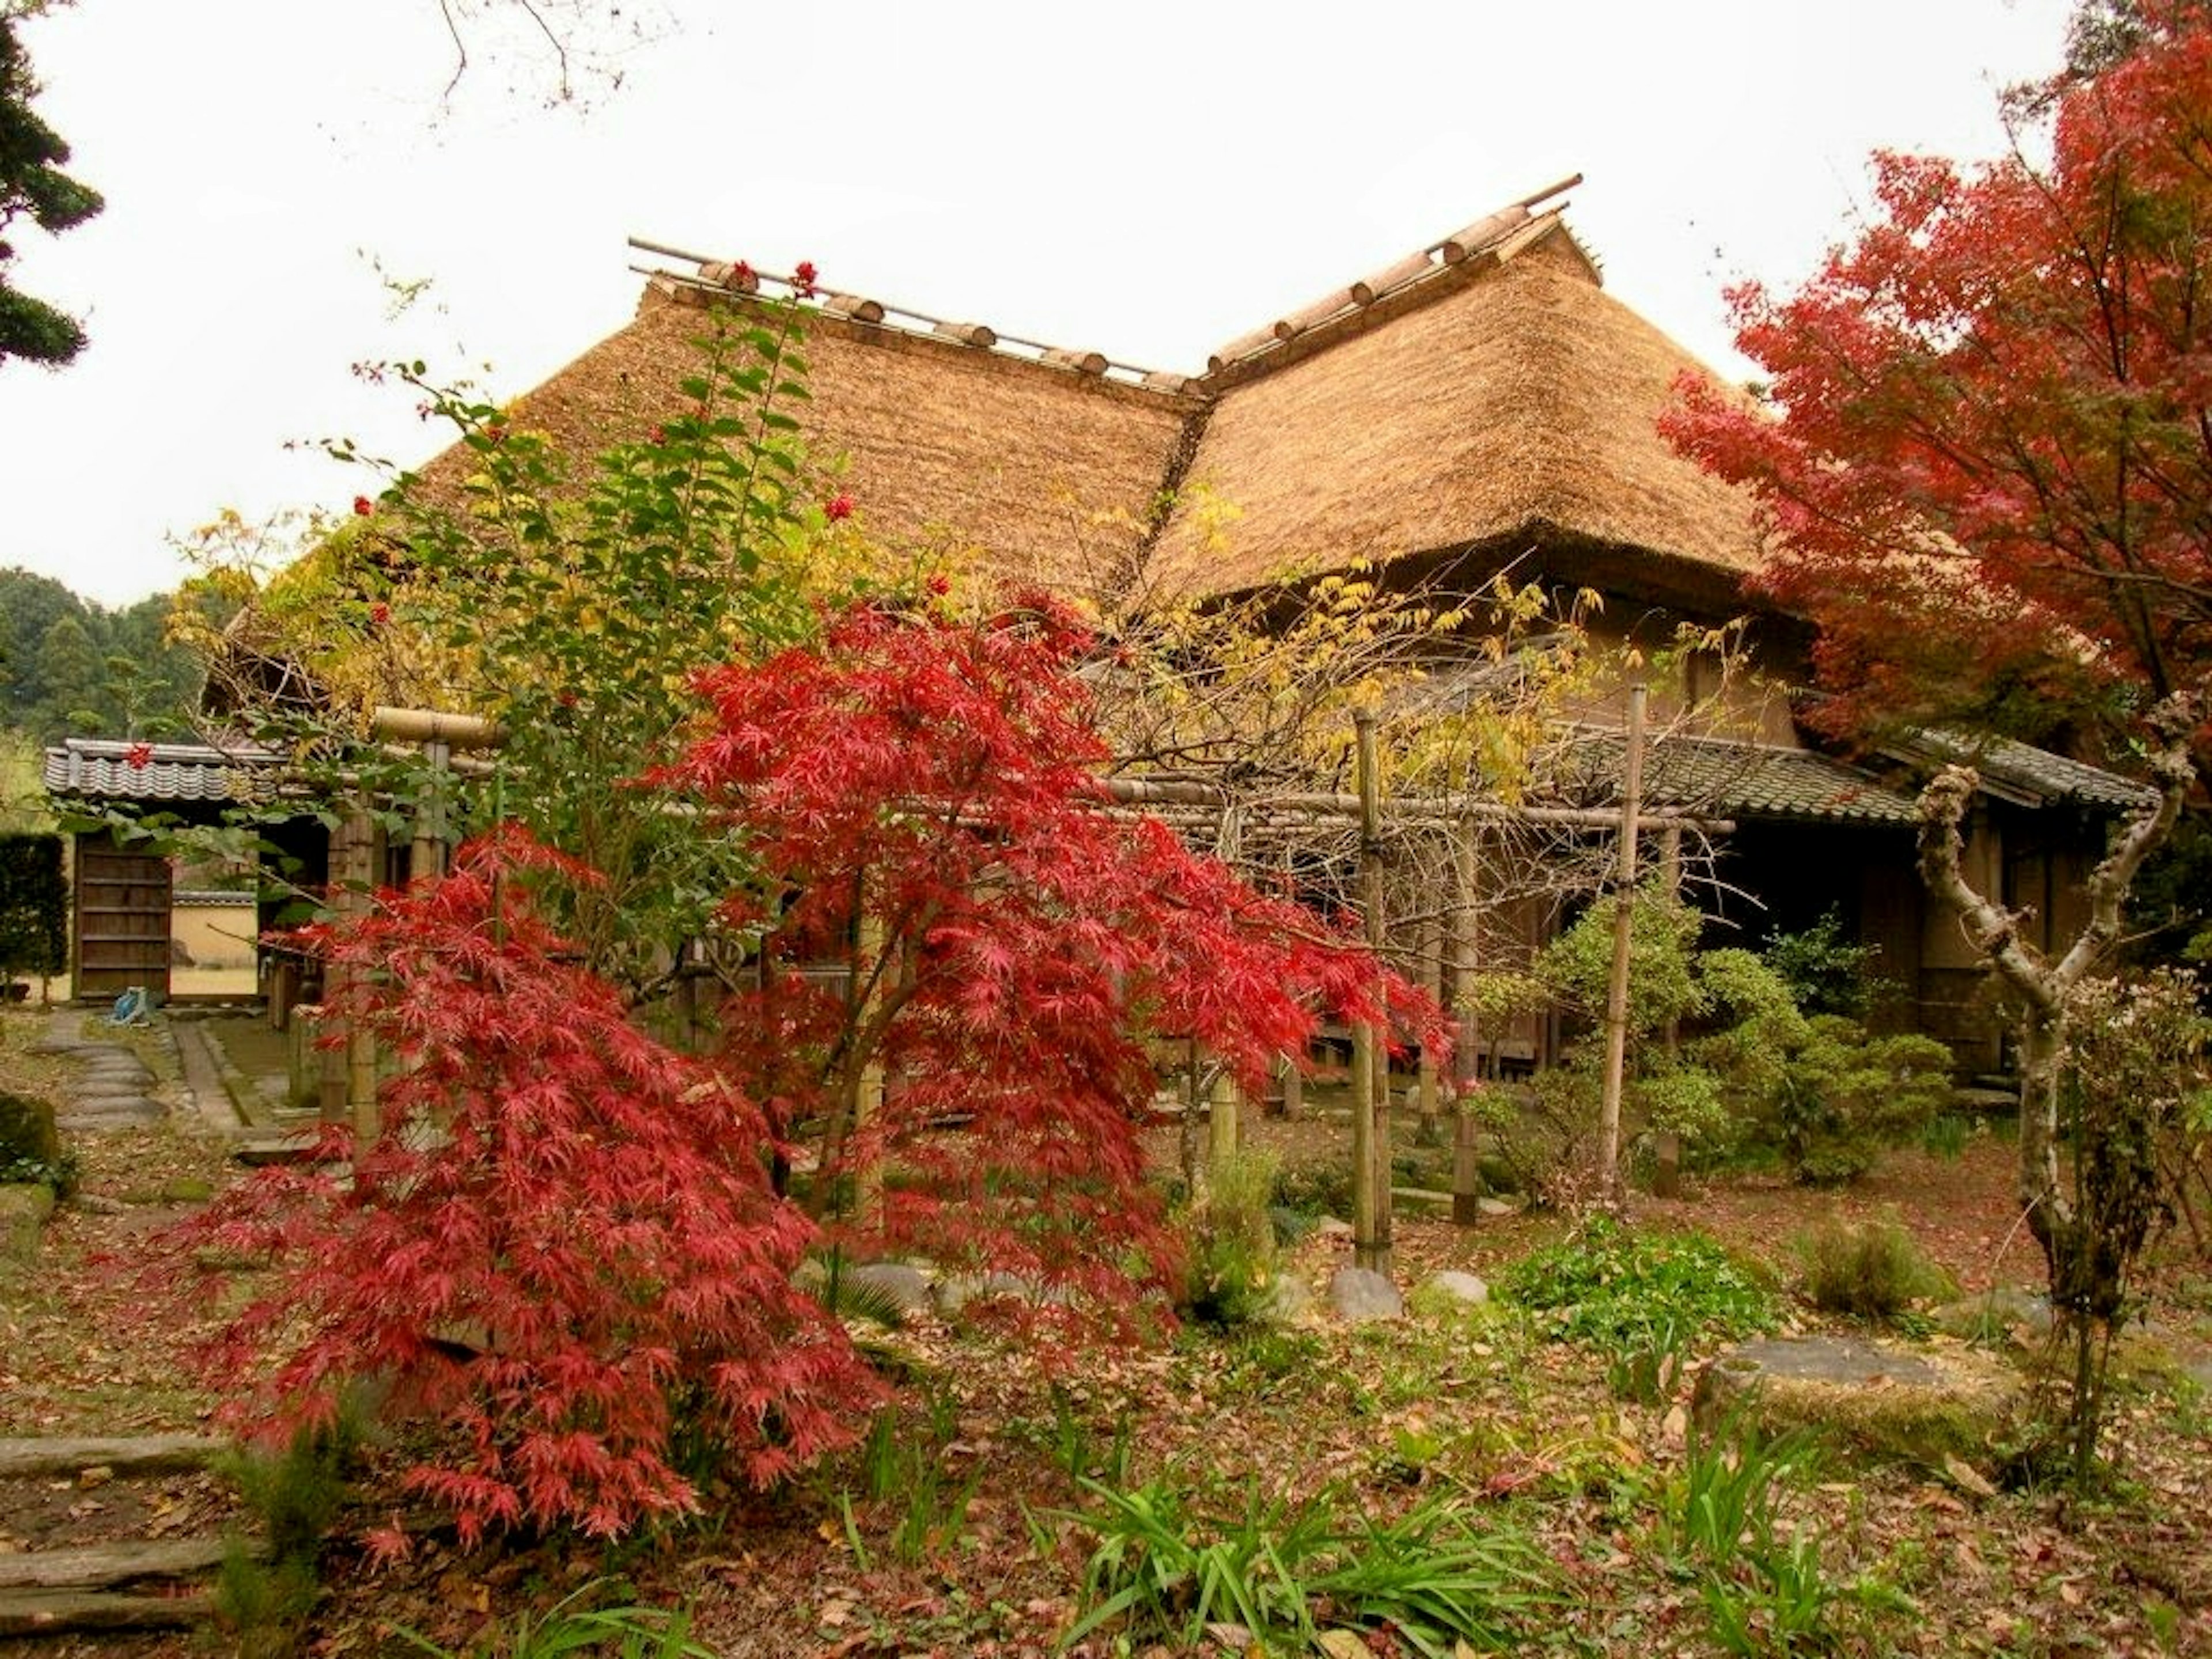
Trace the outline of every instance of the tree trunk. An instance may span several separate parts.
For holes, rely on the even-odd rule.
[[[2190,742],[2199,716],[2196,699],[2179,696],[2164,699],[2149,715],[2151,770],[2160,797],[2114,833],[2110,849],[2087,881],[2090,920],[2063,956],[2054,962],[2020,935],[2020,917],[1978,891],[1964,878],[1962,826],[1979,785],[1968,769],[1948,766],[1923,790],[1920,803],[1919,856],[1922,878],[1931,894],[1954,908],[1989,969],[2019,997],[2021,1088],[2017,1192],[2029,1225],[2045,1256],[2054,1306],[2064,1309],[2081,1301],[2090,1287],[2079,1281],[2089,1253],[2081,1248],[2076,1215],[2057,1178],[2058,1086],[2069,994],[2120,939],[2123,902],[2142,862],[2172,830],[2194,775]]]

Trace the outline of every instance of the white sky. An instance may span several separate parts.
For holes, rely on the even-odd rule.
[[[399,354],[477,373],[502,397],[525,390],[622,325],[636,300],[628,234],[781,270],[811,258],[830,286],[1150,367],[1197,373],[1212,347],[1575,171],[1568,217],[1620,297],[1729,374],[1748,372],[1731,356],[1721,289],[1747,274],[1784,286],[1804,276],[1866,198],[1864,158],[1876,146],[1984,157],[2002,147],[1995,89],[2056,64],[2070,0],[1584,0],[1547,7],[1476,0],[1340,7],[1127,0],[1087,5],[866,0],[760,8],[659,0],[672,27],[623,56],[623,87],[582,112],[544,108],[527,65],[481,62],[441,116],[451,53],[430,0],[85,0],[21,27],[45,91],[37,109],[75,148],[70,171],[107,197],[106,214],[57,240],[19,226],[16,285],[85,318],[94,344],[64,372],[0,366],[0,562],[53,574],[88,598],[127,603],[186,574],[166,541],[231,506],[254,518],[289,507],[343,507],[365,481],[288,441],[348,434],[411,465],[435,445],[404,398],[356,384],[352,362]],[[374,268],[434,282],[428,301],[392,322]]]

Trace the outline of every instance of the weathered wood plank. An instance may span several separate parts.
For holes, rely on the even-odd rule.
[[[189,1472],[204,1468],[228,1443],[214,1437],[184,1433],[123,1437],[41,1437],[0,1439],[0,1478],[70,1475],[88,1468],[105,1468],[118,1476]]]
[[[76,1591],[0,1591],[0,1637],[35,1636],[82,1631],[184,1628],[207,1621],[214,1613],[211,1595],[203,1593],[171,1597]]]
[[[86,1589],[110,1588],[143,1579],[187,1577],[209,1571],[221,1565],[228,1546],[222,1537],[194,1537],[167,1540],[126,1540],[95,1545],[0,1554],[0,1591],[20,1589]],[[264,1547],[257,1542],[249,1546],[258,1553]]]

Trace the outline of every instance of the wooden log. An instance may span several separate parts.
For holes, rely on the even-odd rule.
[[[1208,357],[1209,372],[1215,372],[1279,343],[1279,337],[1272,325],[1236,337]]]
[[[190,1628],[210,1620],[215,1613],[212,1596],[205,1593],[171,1596],[79,1591],[17,1591],[0,1594],[0,1637],[34,1637],[79,1632]]]
[[[1352,283],[1348,293],[1354,303],[1364,307],[1439,267],[1428,252],[1423,250]]]
[[[0,1554],[0,1590],[108,1589],[144,1579],[188,1577],[220,1566],[229,1547],[228,1539],[217,1536],[156,1540],[134,1540],[67,1548]],[[246,1546],[256,1553],[266,1555],[266,1542],[256,1540]]]
[[[873,300],[842,294],[832,294],[824,297],[821,302],[822,309],[827,313],[867,324],[881,324],[886,311],[882,304]]]
[[[996,346],[998,337],[994,331],[988,325],[979,323],[961,323],[940,321],[935,325],[933,331],[936,336],[954,341],[963,345],[981,349],[988,349]]]
[[[1047,348],[1041,353],[1040,361],[1049,365],[1067,369],[1089,376],[1102,376],[1109,366],[1109,360],[1101,353],[1064,348]]]
[[[708,260],[699,264],[698,273],[701,281],[738,293],[750,294],[757,292],[759,286],[758,274],[744,261]]]
[[[1310,303],[1273,324],[1273,331],[1278,340],[1287,340],[1356,307],[1359,303],[1348,286]]]
[[[1487,215],[1443,240],[1437,246],[1444,264],[1460,264],[1497,242],[1513,230],[1528,222],[1530,216],[1526,208],[1516,204]]]
[[[1170,371],[1152,371],[1144,375],[1140,383],[1146,389],[1176,395],[1186,395],[1194,389],[1191,377]]]
[[[204,1468],[215,1456],[227,1449],[228,1443],[216,1437],[180,1433],[137,1437],[39,1437],[0,1438],[0,1478],[46,1478],[76,1475],[88,1468],[105,1468],[118,1476],[194,1472]]]

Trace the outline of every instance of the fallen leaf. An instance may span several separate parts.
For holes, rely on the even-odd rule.
[[[1943,1472],[1954,1485],[1976,1497],[1985,1499],[1994,1499],[1998,1494],[1996,1486],[1973,1468],[1954,1455],[1947,1453],[1943,1459]]]

